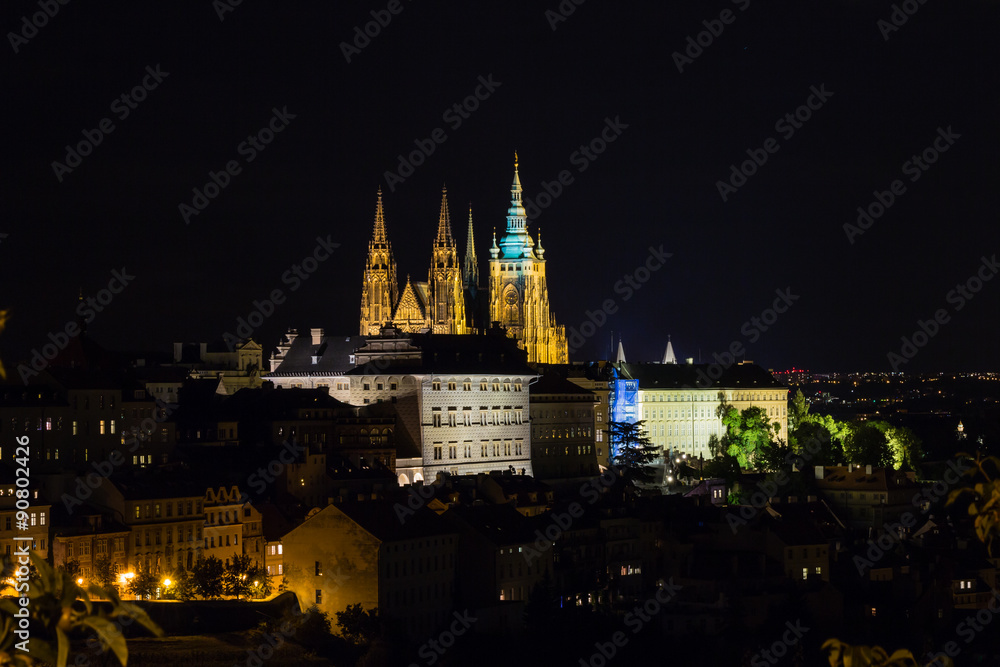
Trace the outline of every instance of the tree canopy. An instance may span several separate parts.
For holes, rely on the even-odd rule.
[[[609,421],[607,431],[609,438],[609,443],[615,453],[611,461],[612,465],[619,469],[622,479],[632,487],[637,483],[650,483],[655,477],[655,472],[650,465],[662,452],[654,445],[645,432],[644,421],[638,421],[633,423]]]

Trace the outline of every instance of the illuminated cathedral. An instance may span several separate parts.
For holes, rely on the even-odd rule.
[[[437,234],[434,240],[427,282],[411,281],[409,275],[400,293],[396,264],[387,234],[381,189],[378,193],[373,233],[364,272],[361,302],[360,335],[378,335],[382,327],[390,324],[405,332],[416,333],[472,334],[482,330],[489,324],[502,326],[527,351],[529,363],[568,363],[568,351],[564,326],[557,325],[549,307],[545,268],[544,248],[529,235],[515,155],[514,174],[505,233],[498,243],[495,235],[490,250],[488,291],[481,290],[470,207],[464,261],[460,264],[456,241],[452,235],[447,191],[443,189]]]

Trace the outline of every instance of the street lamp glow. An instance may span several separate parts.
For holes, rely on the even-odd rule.
[[[84,578],[78,578],[77,580],[77,584],[80,585],[82,585],[84,580],[82,579]]]
[[[172,583],[170,579],[169,578],[165,578],[167,579],[164,579],[163,583],[165,587],[169,587],[171,584]]]

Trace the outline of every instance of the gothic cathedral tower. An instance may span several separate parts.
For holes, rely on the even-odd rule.
[[[490,273],[489,280],[490,320],[506,328],[509,334],[517,339],[521,347],[527,350],[529,363],[568,363],[568,350],[564,327],[556,324],[554,316],[550,313],[546,281],[544,253],[540,237],[537,245],[528,233],[526,213],[521,201],[522,191],[518,173],[517,157],[515,153],[514,173],[506,230],[498,246],[494,235],[489,261]]]
[[[373,235],[369,245],[368,257],[364,274],[361,306],[360,335],[377,335],[381,327],[391,320],[394,306],[397,302],[398,283],[396,273],[396,266],[391,247],[387,239],[383,210],[381,189],[379,187],[376,209]]]
[[[443,188],[438,230],[433,246],[431,266],[429,272],[429,317],[433,333],[466,334],[465,300],[463,290],[462,268],[459,263],[456,243],[452,238],[446,188]]]

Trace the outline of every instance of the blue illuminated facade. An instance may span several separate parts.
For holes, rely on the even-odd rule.
[[[638,419],[638,396],[639,384],[637,379],[625,379],[620,376],[618,369],[613,369],[613,378],[611,384],[611,391],[609,395],[609,408],[611,422],[635,423]],[[617,443],[612,441],[608,443],[611,460],[617,455]]]

